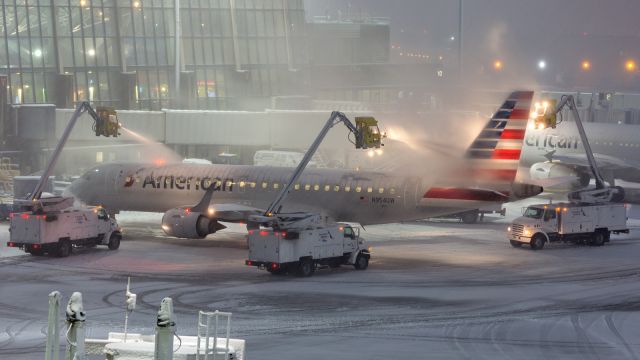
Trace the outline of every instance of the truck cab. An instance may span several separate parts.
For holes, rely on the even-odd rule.
[[[600,246],[609,241],[611,233],[623,233],[628,232],[626,224],[626,209],[623,204],[615,203],[587,204],[559,203],[557,204],[548,204],[532,205],[524,209],[522,216],[515,219],[508,229],[509,239],[512,246],[519,247],[524,243],[529,244],[533,250],[543,249],[545,243],[557,241],[570,242],[584,242],[591,245]]]

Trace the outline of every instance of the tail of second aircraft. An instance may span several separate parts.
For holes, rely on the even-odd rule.
[[[437,187],[429,189],[425,195],[425,199],[473,200],[478,201],[506,201],[510,199],[531,196],[541,192],[541,188],[515,183],[517,173],[533,97],[533,91],[517,91],[510,94],[489,120],[468,149],[465,156],[467,160],[466,167],[459,172],[458,176],[465,183],[464,187],[445,188]]]

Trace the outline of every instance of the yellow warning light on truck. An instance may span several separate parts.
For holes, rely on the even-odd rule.
[[[382,140],[385,136],[380,130],[378,126],[378,121],[373,117],[356,117],[355,119],[357,132],[356,137],[356,148],[359,149],[375,148],[379,148],[384,145],[382,142]]]
[[[534,110],[532,114],[533,120],[533,124],[534,128],[539,130],[549,128],[556,128],[557,123],[556,112],[556,100],[546,100],[542,102],[538,102],[534,104]]]
[[[118,131],[120,129],[120,125],[118,121],[116,109],[108,107],[97,107],[96,109],[97,119],[96,117],[94,128],[96,136],[114,137],[118,137],[120,135]]]

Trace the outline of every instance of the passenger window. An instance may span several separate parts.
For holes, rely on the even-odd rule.
[[[328,192],[329,190],[330,192],[330,187],[331,189],[330,185],[325,185],[324,188],[324,190]]]
[[[344,189],[345,192],[350,192],[351,188],[350,186],[345,186]]]
[[[357,193],[361,192],[362,188],[360,186],[356,186],[355,190]]]
[[[337,192],[341,191],[340,190],[340,186],[339,185],[335,185],[334,187],[334,191]]]
[[[227,181],[226,184],[226,188],[231,188],[233,185],[234,184],[233,181]]]
[[[305,184],[304,187],[305,191],[309,191],[311,189],[311,185],[309,184]]]
[[[394,195],[396,192],[395,188],[391,188],[389,191],[391,195]]]
[[[265,189],[268,187],[268,183],[266,182],[262,182],[262,188]]]
[[[367,190],[368,193],[372,193],[373,192],[373,188],[372,187],[368,187]]]
[[[274,183],[273,186],[274,189],[278,189],[279,187],[279,183]]]
[[[251,188],[255,188],[256,186],[256,182],[251,182],[250,185]]]
[[[383,189],[382,187],[378,189],[378,192],[381,194],[385,193],[384,192],[384,187]]]
[[[320,185],[316,184],[313,186],[314,191],[319,191],[320,187]]]
[[[239,186],[242,188],[244,188],[246,184],[245,181],[240,181]]]
[[[300,190],[300,184],[295,184],[294,186],[294,190]]]

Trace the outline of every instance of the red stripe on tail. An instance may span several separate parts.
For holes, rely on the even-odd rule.
[[[504,130],[501,136],[501,139],[507,139],[520,140],[524,139],[525,131],[526,130],[511,129],[508,129]]]
[[[495,149],[492,155],[492,159],[499,160],[519,160],[521,152],[521,150],[519,149]]]

